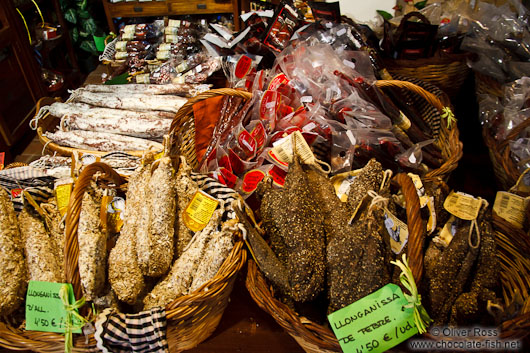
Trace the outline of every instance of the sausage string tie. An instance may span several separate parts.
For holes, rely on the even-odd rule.
[[[418,292],[411,269],[410,268],[405,254],[403,254],[402,261],[391,261],[391,263],[399,267],[402,271],[399,278],[402,285],[407,289],[410,294],[402,293],[409,303],[403,307],[408,308],[414,308],[414,314],[413,312],[414,321],[419,333],[422,334],[426,332],[426,329],[433,321],[421,303],[421,296]]]
[[[37,130],[39,120],[45,118],[47,114],[48,114],[50,109],[49,106],[45,106],[41,107],[35,117],[31,119],[29,124],[31,129],[33,130]]]
[[[70,353],[73,347],[73,341],[72,334],[73,330],[81,329],[88,320],[87,320],[79,314],[77,310],[82,307],[85,303],[85,297],[83,297],[72,304],[70,304],[69,297],[69,287],[66,283],[60,287],[59,296],[63,304],[66,313],[65,322],[65,352]],[[78,324],[74,324],[74,320],[75,318]]]
[[[480,229],[477,222],[476,218],[471,221],[471,223],[468,235],[468,244],[470,248],[477,249],[479,248],[481,239]],[[473,230],[477,231],[476,232],[476,238],[477,236],[476,244],[473,244],[473,238],[472,240]],[[486,207],[487,208],[489,204],[486,200],[479,198],[482,202],[482,206]]]
[[[372,196],[372,200],[368,210],[369,213],[374,207],[379,207],[383,209],[386,213],[387,211],[387,207],[389,199],[382,196],[381,196],[374,191],[369,189],[368,194],[371,198]]]

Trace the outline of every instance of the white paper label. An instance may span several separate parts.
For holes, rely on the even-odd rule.
[[[304,126],[302,130],[305,132],[309,132],[313,130],[317,125],[313,122],[310,123]]]
[[[293,154],[293,138],[296,144],[296,150],[301,159],[303,164],[312,164],[316,163],[315,158],[309,146],[300,132],[301,131],[297,131],[284,138],[277,141],[273,145],[272,151],[278,158],[281,162],[288,163],[292,162]]]
[[[356,65],[352,61],[344,59],[343,62],[343,64],[353,69],[355,69]]]
[[[356,145],[356,140],[351,130],[347,130],[346,134],[349,139],[351,144],[354,145]]]

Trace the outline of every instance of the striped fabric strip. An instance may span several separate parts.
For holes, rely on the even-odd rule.
[[[135,314],[128,314],[118,313],[110,308],[106,308],[98,317],[95,324],[96,328],[95,338],[97,343],[97,348],[106,353],[118,353],[133,352],[144,353],[153,352],[162,353],[169,352],[168,342],[166,336],[166,327],[167,325],[165,308],[155,308]]]
[[[34,178],[48,177],[42,170],[28,166],[20,167],[9,169],[0,170],[0,176],[19,180],[36,179]]]
[[[439,136],[441,124],[441,118],[440,114],[436,108],[428,103],[425,99],[407,89],[403,88],[402,87],[401,92],[409,104],[417,108],[418,111],[421,112],[423,119],[431,129],[433,138],[437,138]],[[423,88],[438,97],[443,96],[443,91],[434,85],[418,79],[399,75],[393,75],[394,79],[411,82]]]
[[[29,175],[25,173],[11,173],[10,176],[0,175],[0,186],[6,189],[11,196],[14,208],[17,212],[21,211],[23,207],[22,198],[20,191],[20,189],[27,191],[37,203],[45,202],[53,196],[54,178],[49,176],[34,178],[25,178]],[[11,176],[21,177],[24,179],[18,179]]]
[[[193,173],[192,171],[191,178],[197,183],[199,188],[203,191],[215,198],[221,201],[221,207],[225,207],[225,211],[222,216],[222,223],[229,219],[233,219],[236,217],[235,213],[232,208],[232,203],[238,196],[237,192],[212,178],[209,177],[203,174]]]

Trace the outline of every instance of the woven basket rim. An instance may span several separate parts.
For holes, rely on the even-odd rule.
[[[411,67],[420,68],[424,67],[427,69],[432,67],[433,68],[438,66],[440,69],[450,65],[456,66],[457,65],[462,66],[462,70],[465,71],[470,70],[466,63],[473,55],[472,53],[465,52],[463,53],[439,53],[427,58],[411,59],[404,59],[382,58],[385,66],[394,68],[395,67]]]

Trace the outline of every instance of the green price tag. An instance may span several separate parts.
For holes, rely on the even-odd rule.
[[[383,352],[391,348],[418,333],[413,317],[414,308],[404,308],[408,303],[400,287],[394,284],[388,284],[375,292],[339,310],[328,315],[328,319],[344,353],[354,353],[369,352],[374,353]]]
[[[26,314],[26,330],[65,333],[66,311],[59,294],[61,287],[65,284],[61,283],[34,281],[29,281],[28,290],[27,290],[25,310]],[[70,305],[75,302],[75,298],[71,284],[66,284],[68,286],[68,297]],[[79,321],[73,318],[73,325],[79,328]],[[78,328],[71,331],[75,333],[81,333],[81,329]]]

